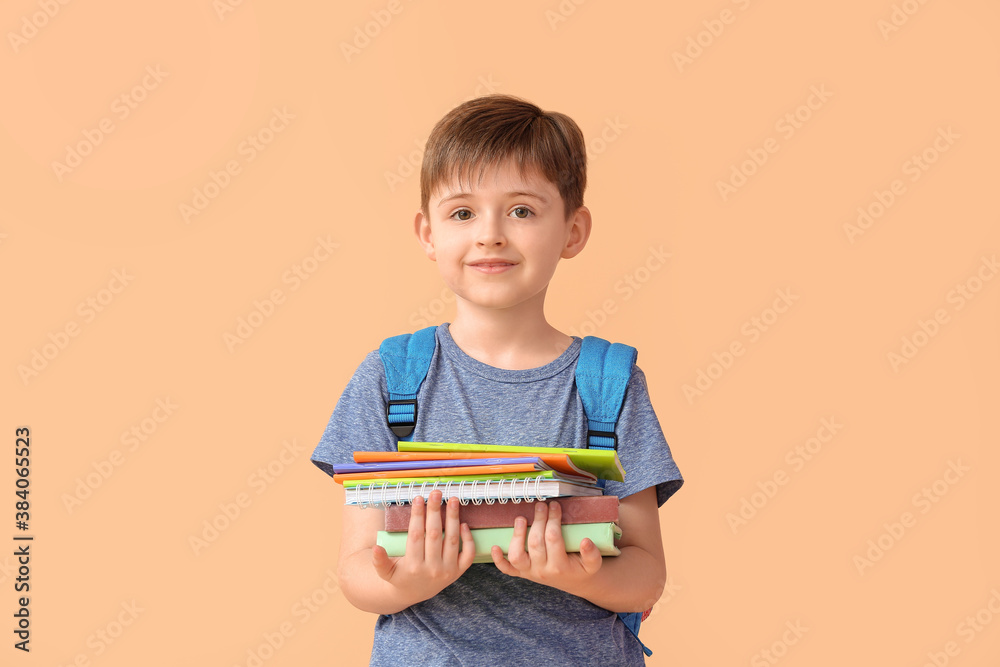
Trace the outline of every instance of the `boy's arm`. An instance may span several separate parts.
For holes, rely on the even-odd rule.
[[[384,529],[385,510],[344,505],[343,513],[341,543],[338,571],[339,584],[346,598],[358,609],[380,614],[392,614],[434,596],[457,579],[467,570],[475,556],[475,547],[467,524],[459,524],[459,501],[452,497],[442,517],[441,504],[441,491],[432,491],[429,504],[419,497],[413,502],[407,540],[405,557],[389,558],[384,549],[375,545],[378,531]]]
[[[531,528],[527,529],[522,518],[517,526],[506,559],[499,547],[494,547],[492,554],[496,566],[508,575],[522,577],[563,590],[614,612],[634,612],[649,609],[659,598],[667,581],[658,515],[656,488],[652,487],[620,499],[619,520],[623,535],[619,543],[621,555],[604,558],[591,540],[583,540],[580,553],[566,553],[561,531],[561,512],[556,501],[550,502],[547,516],[538,508]],[[527,531],[527,550],[524,546]]]

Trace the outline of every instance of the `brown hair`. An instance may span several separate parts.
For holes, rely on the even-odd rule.
[[[428,138],[421,168],[421,209],[427,216],[431,193],[435,187],[457,175],[460,183],[477,166],[479,170],[478,181],[482,180],[485,170],[511,158],[522,174],[534,167],[556,186],[563,200],[566,219],[583,204],[583,195],[586,185],[586,154],[583,134],[577,124],[569,117],[561,113],[544,111],[532,103],[511,95],[493,94],[466,101],[453,109],[436,124]]]

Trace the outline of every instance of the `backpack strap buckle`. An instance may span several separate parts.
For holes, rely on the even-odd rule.
[[[386,407],[386,417],[388,425],[394,434],[399,438],[404,438],[410,435],[414,430],[418,411],[416,399],[404,399],[400,400],[388,400]]]
[[[588,443],[588,448],[601,449],[612,449],[617,450],[618,446],[618,439],[616,434],[613,430],[609,431],[605,430],[596,430],[588,429],[587,433]]]

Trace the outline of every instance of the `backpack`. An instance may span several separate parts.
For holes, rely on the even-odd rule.
[[[580,354],[575,371],[575,381],[588,421],[588,448],[617,449],[618,443],[615,428],[637,353],[635,348],[619,343],[612,343],[594,336],[583,337]],[[411,439],[419,413],[417,394],[429,368],[436,344],[436,326],[431,326],[410,334],[404,334],[384,339],[379,349],[386,376],[389,398],[386,409],[387,424],[399,440],[407,441]],[[617,613],[648,657],[653,652],[638,639],[640,623],[650,614],[649,610],[643,612]],[[604,488],[604,480],[599,480],[599,485]]]

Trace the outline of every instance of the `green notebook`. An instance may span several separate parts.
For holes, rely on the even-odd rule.
[[[614,542],[621,538],[622,532],[618,525],[613,523],[562,524],[561,528],[567,552],[580,552],[580,544],[584,538],[590,538],[599,549],[603,556],[617,556],[621,552]],[[504,528],[492,528],[472,529],[472,534],[476,549],[475,563],[492,563],[491,549],[494,544],[500,546],[506,556],[513,534],[513,526]],[[390,557],[404,556],[407,537],[407,532],[388,532],[383,530],[377,532],[377,545],[382,546]]]
[[[549,447],[508,446],[485,444],[413,442],[399,441],[398,451],[424,452],[445,451],[456,451],[536,454],[555,453],[567,453],[574,465],[595,475],[599,478],[616,481],[624,481],[624,470],[615,450],[589,449]]]

